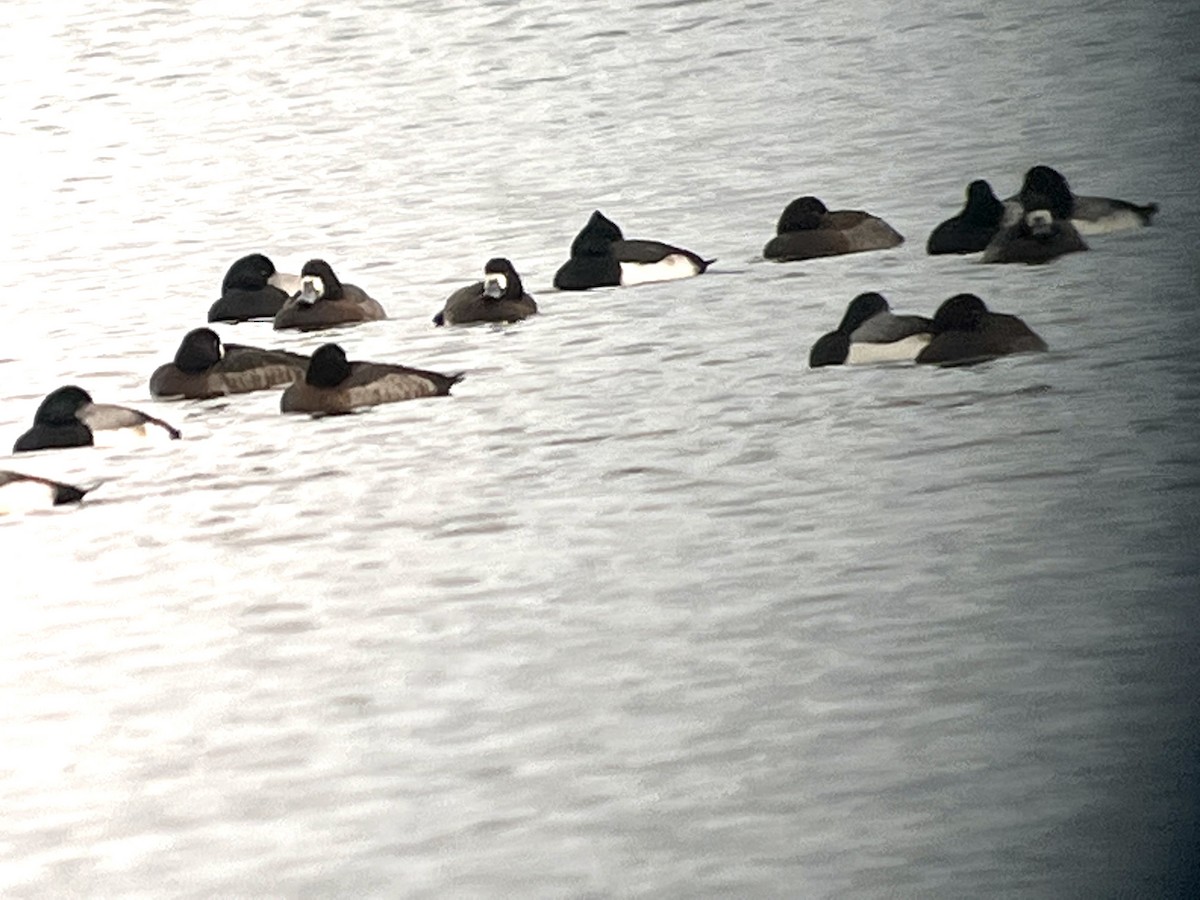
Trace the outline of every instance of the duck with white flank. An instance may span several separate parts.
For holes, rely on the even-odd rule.
[[[1073,194],[1064,175],[1051,167],[1039,165],[1027,170],[1021,190],[1005,202],[1010,210],[1010,222],[1016,219],[1016,208],[1029,211],[1045,208],[1050,204],[1055,218],[1069,218],[1079,234],[1093,235],[1149,226],[1159,208],[1156,203],[1141,205],[1126,201],[1104,197]]]
[[[94,403],[89,393],[78,386],[70,385],[59,388],[47,395],[36,410],[33,427],[17,440],[13,449],[14,453],[56,448],[63,448],[96,445],[98,432],[103,444],[122,443],[129,439],[143,440],[161,438],[174,440],[182,437],[179,431],[162,420],[133,409],[115,405]]]
[[[811,348],[809,362],[811,368],[834,365],[906,361],[912,361],[933,338],[933,322],[922,316],[893,314],[886,299],[877,292],[863,293],[853,299],[837,329],[821,337]]]
[[[0,515],[14,514],[79,503],[95,486],[84,488],[48,479],[7,470],[0,470]]]
[[[654,240],[626,239],[618,226],[596,210],[571,244],[569,260],[560,267],[554,277],[554,286],[561,290],[581,290],[609,286],[626,286],[691,277],[703,273],[715,260],[705,259],[690,251]]]

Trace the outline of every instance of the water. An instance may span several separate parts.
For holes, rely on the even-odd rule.
[[[182,443],[139,450],[73,450],[22,456],[5,466],[101,486],[81,509],[0,520],[8,630],[0,652],[0,892],[6,896],[1159,896],[1184,889],[1194,858],[1197,400],[1197,15],[1190,5],[1048,4],[1027,8],[796,4],[357,5],[296,0],[269,18],[218,1],[138,8],[82,3],[69,15],[24,2],[1,54],[9,315],[0,342],[0,437],[15,441],[49,389],[77,381],[101,400],[141,405],[184,429]],[[274,392],[196,404],[148,401],[148,375],[202,319],[231,260],[263,250],[287,271],[318,255],[384,302],[391,319],[333,333],[352,356],[469,373],[452,398],[378,408],[345,420],[280,417]],[[1093,251],[1032,269],[924,256],[924,238],[980,176],[1007,195],[1035,162],[1061,167],[1077,190],[1162,204],[1153,229],[1092,239]],[[883,290],[898,311],[926,313],[961,289],[1027,319],[1053,351],[964,370],[807,370],[807,349],[865,289]],[[720,259],[709,275],[682,282],[574,296],[548,287],[573,235],[596,207],[634,236],[665,239]],[[884,216],[909,239],[897,250],[780,267],[758,258],[781,208],[801,192]],[[511,257],[544,312],[519,326],[433,329],[429,318],[496,254]],[[256,323],[218,329],[227,340],[311,350],[327,336],[278,335]]]

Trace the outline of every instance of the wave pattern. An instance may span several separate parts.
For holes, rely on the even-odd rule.
[[[7,628],[0,655],[0,840],[4,896],[1054,896],[1169,892],[1187,873],[1172,867],[1172,823],[1186,823],[1194,706],[1197,480],[1197,89],[1189,5],[1046,4],[952,16],[929,6],[752,3],[352,4],[288,0],[268,17],[228,1],[138,9],[91,3],[68,15],[24,2],[18,38],[0,47],[0,142],[10,163],[0,433],[14,441],[47,391],[77,381],[100,400],[144,405],[184,430],[184,441],[141,451],[56,451],[10,462],[40,475],[103,484],[81,508],[2,521]],[[468,373],[451,398],[385,406],[343,419],[280,417],[275,393],[180,405],[148,401],[147,376],[202,319],[229,262],[257,250],[291,271],[317,255],[382,301],[391,319],[319,336],[275,334],[259,323],[220,329],[232,341],[307,350],[335,338],[355,357]],[[922,255],[925,234],[959,207],[966,182],[984,176],[1007,194],[1035,161],[1060,166],[1080,191],[1161,202],[1161,223],[1138,234],[1094,238],[1093,252],[1025,270]],[[807,350],[859,291],[878,289],[900,310],[926,314],[961,289],[1029,320],[1053,352],[965,370],[808,370]],[[703,278],[578,296],[548,288],[575,232],[600,207],[632,236],[664,239],[720,260]],[[758,258],[780,209],[803,192],[887,217],[909,240],[890,251],[781,267]],[[512,258],[543,313],[516,326],[433,329],[429,317],[493,255]]]

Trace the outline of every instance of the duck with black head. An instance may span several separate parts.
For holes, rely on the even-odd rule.
[[[233,263],[224,277],[221,298],[213,304],[208,313],[208,322],[226,321],[237,322],[255,319],[273,318],[289,298],[300,287],[300,276],[284,274],[277,271],[273,262],[264,254],[256,253],[242,257]]]
[[[287,385],[304,374],[310,359],[306,356],[287,351],[224,343],[212,329],[199,328],[185,334],[172,362],[159,366],[150,377],[150,395],[162,399],[204,399],[267,389]]]
[[[569,259],[556,272],[553,283],[559,290],[582,290],[610,286],[629,286],[691,277],[705,272],[716,259],[705,259],[691,251],[655,240],[639,239],[625,239],[621,229],[597,209],[572,242]]]
[[[47,449],[85,446],[122,444],[131,440],[178,439],[182,436],[179,431],[162,420],[136,410],[116,405],[94,403],[89,393],[78,386],[68,385],[57,389],[45,397],[35,413],[33,427],[18,438],[13,449],[14,453]]]
[[[965,206],[959,214],[939,224],[929,236],[926,247],[928,254],[965,254],[983,251],[1001,228],[1005,210],[1004,204],[997,198],[988,182],[984,180],[975,180],[968,185]]]
[[[1048,350],[1046,342],[1018,317],[989,311],[982,299],[973,294],[963,293],[949,298],[937,310],[932,321],[934,337],[915,359],[917,363],[944,366],[968,365],[1015,353],[1040,352]]]
[[[1008,225],[1016,221],[1021,210],[1026,212],[1049,208],[1055,219],[1070,219],[1073,226],[1080,234],[1095,235],[1148,226],[1160,207],[1155,203],[1141,205],[1127,201],[1098,196],[1074,194],[1065,177],[1056,169],[1043,165],[1036,165],[1027,171],[1020,191],[1005,202],[1008,212]]]
[[[860,210],[829,210],[819,198],[808,195],[794,199],[786,206],[777,223],[776,234],[763,248],[763,257],[777,262],[797,261],[860,252],[893,248],[903,243],[904,237],[882,219]]]
[[[912,315],[897,315],[892,313],[888,301],[879,293],[869,292],[858,295],[851,301],[837,329],[823,336],[815,342],[810,352],[809,363],[812,368],[834,365],[910,361],[932,340],[932,322],[925,317]]]
[[[516,322],[538,312],[536,302],[524,289],[521,279],[511,262],[505,258],[492,258],[484,265],[484,280],[455,290],[446,301],[443,309],[433,317],[434,324],[439,326],[479,322]]]
[[[385,319],[386,315],[381,305],[358,286],[341,282],[327,262],[319,258],[305,263],[301,273],[301,288],[274,317],[274,329],[279,330],[286,329],[313,330]]]
[[[448,395],[452,386],[464,377],[463,373],[448,375],[401,365],[348,360],[344,351],[339,345],[330,343],[319,348],[313,354],[303,379],[298,379],[285,390],[281,398],[281,411],[317,414],[345,414],[360,408],[427,397]]]

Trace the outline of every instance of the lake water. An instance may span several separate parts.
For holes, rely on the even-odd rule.
[[[170,419],[186,439],[150,449],[54,451],[7,460],[7,467],[100,486],[81,508],[0,520],[6,623],[0,658],[0,895],[8,897],[1079,897],[1183,895],[1196,886],[1197,678],[1200,246],[1200,12],[1193,3],[891,4],[756,3],[382,4],[284,0],[265,17],[242,3],[17,4],[1,55],[0,142],[7,165],[0,436],[10,447],[48,391],[68,382]],[[182,405],[150,402],[146,380],[204,315],[231,260],[256,250],[291,272],[316,255],[385,304],[390,320],[316,336],[275,334],[265,322],[218,328],[229,341],[309,350],[334,338],[354,357],[469,373],[451,398],[384,406],[347,418],[281,417],[276,392]],[[1077,191],[1162,204],[1154,228],[1091,239],[1092,251],[1031,268],[924,255],[924,239],[981,176],[1007,196],[1035,162],[1060,167]],[[963,289],[1025,319],[1053,349],[968,369],[807,369],[807,350],[861,290],[881,290],[899,311],[928,314]],[[665,239],[719,260],[703,278],[624,290],[557,294],[549,284],[577,229],[599,207],[631,236]],[[783,205],[803,193],[886,217],[909,241],[893,251],[777,266],[759,258]],[[517,326],[433,329],[429,317],[494,254],[511,257],[544,312]]]

